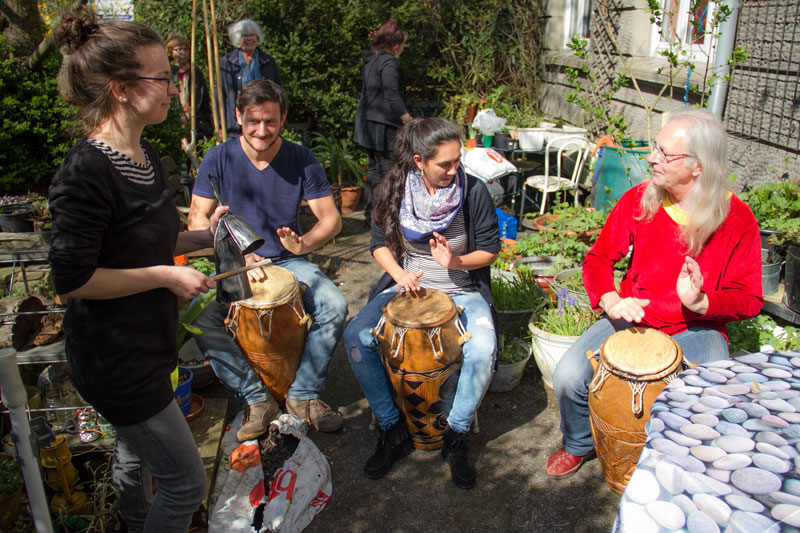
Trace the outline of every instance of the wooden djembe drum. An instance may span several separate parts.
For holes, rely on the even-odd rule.
[[[589,405],[592,436],[605,481],[614,492],[621,495],[636,465],[646,438],[645,425],[649,419],[649,410],[662,390],[681,371],[682,353],[680,346],[669,336],[655,329],[635,327],[619,331],[607,338],[600,348],[598,361],[593,353],[587,350],[587,355],[595,371],[589,387]]]
[[[455,393],[463,360],[461,347],[469,338],[459,319],[457,309],[451,297],[442,292],[430,289],[422,289],[417,292],[402,292],[392,298],[383,309],[383,316],[376,327],[371,332],[382,344],[383,360],[395,393],[395,401],[404,417],[415,448],[431,450],[441,447],[448,416]]]

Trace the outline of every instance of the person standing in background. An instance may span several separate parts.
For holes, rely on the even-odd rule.
[[[272,56],[258,49],[264,38],[263,32],[258,24],[250,19],[244,19],[229,25],[228,32],[231,43],[235,48],[220,60],[220,73],[222,81],[225,115],[225,126],[228,136],[241,134],[241,128],[236,119],[236,98],[240,90],[253,80],[265,79],[271,80],[282,86],[280,75],[277,64]]]
[[[374,191],[391,167],[391,157],[397,130],[412,118],[405,105],[405,86],[398,58],[404,49],[408,33],[400,29],[395,21],[387,21],[372,37],[371,47],[363,51],[362,91],[356,115],[354,141],[366,149],[369,157],[369,162],[365,192],[365,225],[370,225]]]
[[[173,83],[178,89],[178,99],[182,112],[181,119],[183,124],[190,124],[191,91],[190,78],[190,72],[194,75],[195,97],[196,134],[198,139],[213,137],[212,117],[207,85],[202,73],[196,66],[190,64],[190,40],[178,34],[171,34],[164,45],[174,64],[171,66],[170,75]]]

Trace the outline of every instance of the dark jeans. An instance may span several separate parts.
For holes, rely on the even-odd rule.
[[[391,150],[383,151],[367,150],[369,158],[369,164],[367,172],[367,179],[365,187],[365,208],[364,212],[367,225],[371,220],[371,214],[373,203],[374,191],[382,181],[386,174],[391,169]]]

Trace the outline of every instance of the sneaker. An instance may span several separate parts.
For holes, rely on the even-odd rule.
[[[575,456],[570,454],[562,448],[548,458],[545,470],[547,475],[555,479],[560,479],[568,477],[577,472],[583,463],[591,459],[597,455],[593,451],[584,456]]]
[[[242,418],[242,425],[236,434],[237,438],[240,442],[255,439],[267,432],[270,422],[278,417],[282,413],[275,400],[270,396],[268,400],[245,406]]]
[[[406,427],[403,418],[385,430],[379,430],[379,436],[375,452],[367,461],[364,470],[366,477],[370,479],[379,479],[385,476],[389,472],[396,461],[408,455],[413,449],[411,439]]]
[[[316,398],[305,400],[300,400],[287,397],[286,402],[286,411],[298,417],[317,430],[324,432],[335,432],[341,429],[343,425],[343,418],[341,414],[338,410],[334,410],[324,402]]]
[[[443,437],[442,458],[449,463],[452,480],[456,487],[464,489],[470,489],[476,484],[476,472],[468,457],[468,433],[461,433],[454,431],[448,424]]]

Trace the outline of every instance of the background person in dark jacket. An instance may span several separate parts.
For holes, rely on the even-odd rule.
[[[362,69],[362,92],[357,111],[354,138],[355,142],[367,149],[369,160],[365,193],[365,215],[367,227],[370,223],[373,198],[373,192],[391,167],[391,156],[397,129],[410,120],[411,116],[404,103],[405,93],[405,86],[398,57],[402,53],[408,34],[399,28],[395,21],[387,21],[372,37],[371,49],[364,50],[364,65]]]
[[[263,32],[257,23],[250,19],[244,19],[230,25],[228,29],[229,38],[235,49],[224,56],[220,61],[220,72],[222,80],[226,128],[228,135],[237,135],[242,131],[236,120],[235,110],[237,93],[251,80],[268,79],[282,85],[279,71],[276,62],[272,56],[258,49],[264,38]]]
[[[197,138],[209,137],[213,136],[213,131],[210,102],[208,94],[208,87],[201,71],[194,65],[190,65],[190,40],[178,34],[173,34],[168,37],[165,46],[173,62],[170,74],[172,81],[178,89],[178,101],[182,110],[182,121],[185,125],[190,123],[191,92],[190,87],[190,67],[193,68],[195,91],[195,102],[196,132]]]

